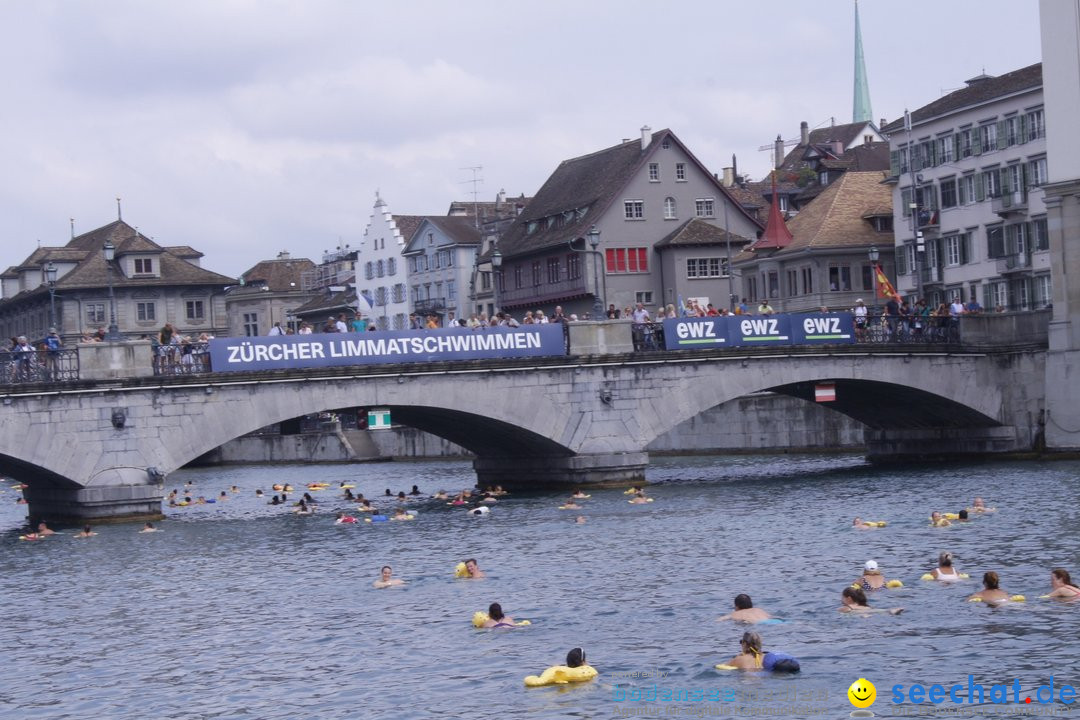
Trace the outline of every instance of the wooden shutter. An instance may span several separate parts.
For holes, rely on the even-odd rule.
[[[1008,141],[1006,127],[1006,120],[1002,120],[997,122],[997,149],[1002,150],[1008,147]]]
[[[976,201],[979,202],[986,200],[986,193],[985,178],[983,173],[981,172],[975,174],[975,187]]]
[[[900,172],[899,150],[895,150],[890,152],[890,175],[894,177],[898,177]]]

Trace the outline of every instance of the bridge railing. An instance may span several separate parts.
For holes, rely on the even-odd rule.
[[[56,350],[10,351],[0,352],[0,384],[21,384],[74,381],[79,379],[79,357],[77,349],[62,349]]]
[[[205,342],[192,342],[157,346],[152,357],[154,375],[191,375],[208,373],[212,372],[209,349],[209,344]]]

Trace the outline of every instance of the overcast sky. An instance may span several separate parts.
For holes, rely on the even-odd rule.
[[[739,171],[759,179],[768,171],[770,155],[757,149],[777,137],[797,138],[800,120],[816,127],[852,121],[853,0],[702,0],[666,3],[598,0],[507,2],[292,0],[79,1],[0,0],[0,70],[4,100],[0,123],[0,266],[20,263],[36,246],[66,244],[71,216],[81,233],[115,220],[117,195],[123,198],[123,218],[163,245],[191,245],[206,254],[202,266],[232,276],[284,249],[315,260],[340,241],[357,244],[368,221],[377,188],[396,214],[444,214],[452,200],[472,198],[471,166],[481,166],[480,198],[534,193],[560,161],[638,136],[641,125],[673,129],[714,173],[737,155]],[[1036,0],[862,0],[859,6],[874,117],[891,120],[936,98],[983,71],[995,76],[1041,60]]]

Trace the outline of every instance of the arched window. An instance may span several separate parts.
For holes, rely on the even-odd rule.
[[[667,197],[664,201],[664,219],[676,219],[677,216],[676,211],[676,200],[672,197]]]
[[[381,259],[377,261],[377,277],[383,277],[385,273],[385,269],[384,260]]]
[[[392,276],[396,274],[396,258],[390,258],[387,262],[387,275]]]
[[[373,264],[371,261],[367,261],[365,268],[365,275],[367,279],[372,279],[374,276]]]

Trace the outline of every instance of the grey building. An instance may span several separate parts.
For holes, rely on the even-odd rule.
[[[995,77],[983,75],[968,80],[964,88],[948,94],[910,113],[910,131],[901,119],[883,128],[890,139],[898,291],[913,298],[921,292],[930,304],[977,300],[984,308],[1027,309],[1045,307],[1051,299],[1049,235],[1042,187],[1048,180],[1041,63]]]
[[[304,278],[317,267],[311,260],[304,258],[294,259],[286,252],[282,252],[275,259],[261,261],[241,275],[240,284],[229,288],[226,294],[226,308],[229,324],[229,335],[265,335],[278,323],[284,329],[297,330],[299,322],[296,310],[312,299],[317,293],[313,290],[304,291]]]
[[[468,289],[481,240],[481,235],[473,218],[459,216],[449,217],[429,216],[423,218],[402,252],[406,265],[413,312],[422,315],[434,315],[440,318],[440,323],[446,325],[468,313],[469,305]]]

